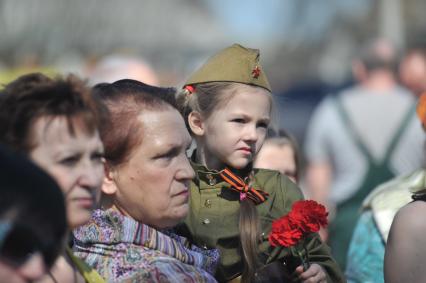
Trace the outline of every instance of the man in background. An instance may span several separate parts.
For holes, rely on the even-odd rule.
[[[375,39],[364,46],[352,64],[353,75],[357,83],[352,87],[323,100],[314,112],[308,128],[305,151],[308,164],[306,178],[306,190],[311,198],[327,205],[330,212],[330,224],[328,238],[334,256],[343,269],[345,269],[347,252],[350,240],[359,212],[362,201],[373,188],[396,175],[407,173],[421,167],[423,160],[422,146],[424,137],[420,123],[415,117],[415,97],[398,85],[395,72],[397,66],[396,49],[384,39]]]
[[[418,42],[412,44],[408,47],[400,65],[399,72],[401,83],[411,91],[418,97],[426,91],[426,42]]]

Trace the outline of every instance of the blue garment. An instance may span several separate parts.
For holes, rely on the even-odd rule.
[[[357,223],[350,245],[348,252],[346,274],[348,283],[383,283],[384,281],[383,269],[384,261],[385,245],[377,226],[374,221],[372,211],[368,210],[362,213]]]

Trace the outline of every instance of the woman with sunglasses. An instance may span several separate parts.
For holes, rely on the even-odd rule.
[[[52,178],[24,158],[10,153],[0,147],[0,177],[2,184],[0,188],[0,283],[20,283],[40,279],[52,265],[62,249],[66,226],[65,209],[63,195]]]
[[[28,74],[17,79],[9,84],[4,88],[0,97],[0,141],[8,145],[17,151],[26,155],[47,172],[57,181],[65,197],[68,228],[71,231],[87,222],[97,201],[104,174],[103,159],[103,146],[98,133],[98,127],[100,119],[100,113],[97,102],[91,96],[90,89],[86,87],[84,83],[74,76],[63,78],[52,79],[40,74]],[[73,255],[72,251],[68,248],[63,252],[45,278],[41,282],[52,283],[61,282],[105,282],[94,270]]]

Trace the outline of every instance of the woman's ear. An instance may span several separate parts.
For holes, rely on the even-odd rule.
[[[204,129],[204,125],[202,117],[200,113],[195,111],[192,111],[188,116],[188,123],[194,135],[199,136],[203,136],[205,131]]]
[[[103,181],[102,187],[101,189],[102,193],[106,194],[107,195],[112,195],[116,193],[117,189],[117,187],[114,178],[115,172],[110,165],[107,164],[109,163],[105,163],[104,169],[105,171],[105,175]]]

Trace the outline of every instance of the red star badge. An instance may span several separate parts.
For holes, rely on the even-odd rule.
[[[253,68],[251,75],[252,73],[252,77],[257,79],[259,76],[261,72],[260,68],[257,66],[255,66],[254,70]]]

